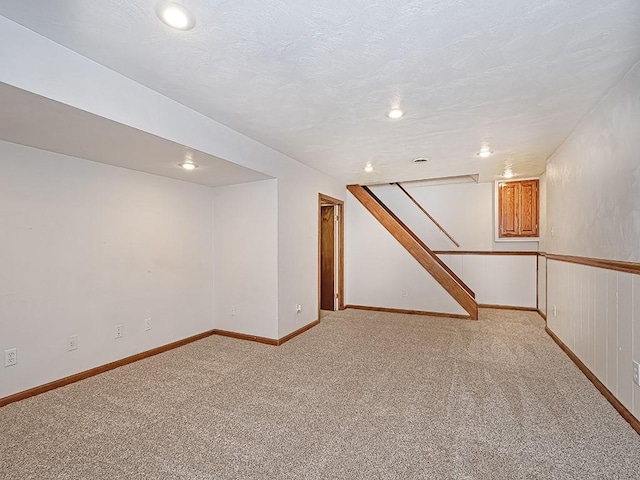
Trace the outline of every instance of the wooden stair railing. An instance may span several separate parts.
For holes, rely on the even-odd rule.
[[[440,259],[411,229],[381,200],[367,187],[363,185],[363,189],[390,215],[394,218],[396,222],[412,236],[416,242],[417,242],[433,257],[435,261],[439,263],[441,267],[447,271],[451,277],[455,279],[457,283],[461,285],[474,299],[476,294],[451,270],[449,266]]]
[[[475,299],[475,293],[451,270],[449,266],[445,263],[420,239],[418,235],[413,232],[394,212],[367,187],[363,185],[363,189],[384,209],[394,218],[396,222],[412,236],[416,242],[431,255],[433,256],[435,261],[439,263],[441,267],[447,271],[456,281],[458,283]]]
[[[392,185],[398,186],[403,193],[422,211],[441,232],[457,247],[459,248],[460,244],[440,225],[432,215],[428,213],[424,207],[399,183],[392,183]]]
[[[366,186],[356,185],[348,185],[347,189],[389,232],[461,306],[469,315],[470,319],[477,320],[478,316],[478,305],[476,301],[474,292],[430,249]]]

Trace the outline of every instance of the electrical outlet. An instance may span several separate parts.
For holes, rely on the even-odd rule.
[[[4,355],[4,366],[7,367],[12,366],[17,364],[17,351],[16,347],[11,349],[5,350]]]
[[[404,290],[401,293],[402,298],[407,298],[408,296],[408,292]]]
[[[77,335],[74,335],[67,337],[67,350],[70,351],[77,350],[78,346],[78,337]]]
[[[640,386],[640,363],[635,361],[633,361],[633,380],[636,385]]]
[[[553,316],[556,317],[557,317],[557,308],[555,304],[553,304]]]
[[[296,313],[300,313],[302,310],[302,306],[301,304],[297,304],[296,307]]]
[[[115,328],[115,338],[118,339],[119,339],[123,337],[123,328],[122,324],[118,324]]]
[[[233,305],[231,307],[231,315],[234,316],[236,315],[236,307],[237,306]]]
[[[151,318],[146,318],[145,321],[145,331],[150,331],[152,328],[151,322]]]

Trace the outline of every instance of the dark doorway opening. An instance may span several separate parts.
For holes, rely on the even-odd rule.
[[[343,277],[344,261],[343,257],[344,241],[343,201],[324,195],[320,193],[318,214],[319,222],[319,310],[332,311],[344,308],[344,298]]]

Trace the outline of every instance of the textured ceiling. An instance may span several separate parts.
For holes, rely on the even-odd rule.
[[[640,58],[640,1],[636,0],[413,0],[243,0],[182,0],[196,16],[196,27],[190,32],[173,31],[156,19],[154,0],[88,2],[84,0],[2,0],[0,14],[348,184],[398,181],[479,173],[481,181],[495,179],[509,160],[516,174],[523,176],[542,173],[545,161],[605,92]],[[489,159],[478,159],[474,154],[485,139],[497,153]],[[404,118],[394,122],[384,115],[395,104],[407,111]],[[411,158],[428,155],[430,162],[413,165]],[[372,161],[374,172],[366,175],[362,167]]]
[[[193,150],[167,140],[74,108],[8,85],[0,82],[0,140],[24,145],[99,162],[209,186],[217,186],[241,183],[272,178],[258,172],[198,151]],[[188,151],[199,168],[194,171],[186,171],[178,165]]]

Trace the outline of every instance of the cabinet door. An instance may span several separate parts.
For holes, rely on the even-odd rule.
[[[538,180],[532,180],[519,182],[520,191],[519,194],[519,202],[520,206],[519,211],[519,235],[529,237],[538,237]]]
[[[520,237],[525,238],[538,236],[538,180],[526,180],[522,181],[502,182],[498,184],[498,206],[499,238],[511,238]]]
[[[499,184],[499,232],[499,237],[505,237],[518,236],[518,211],[519,207],[518,196],[518,184],[515,182],[504,182]]]

